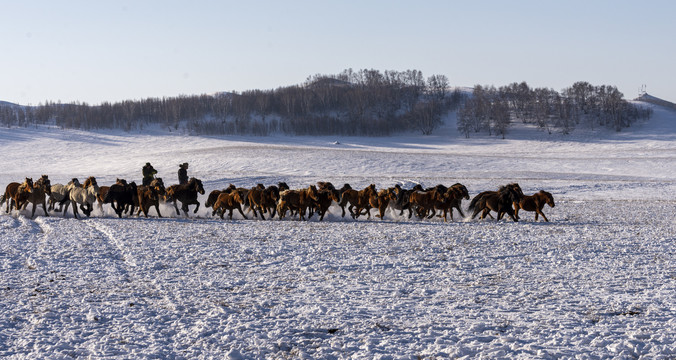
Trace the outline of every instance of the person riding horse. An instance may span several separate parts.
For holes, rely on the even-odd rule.
[[[143,178],[142,183],[142,184],[146,186],[149,186],[157,172],[149,162],[148,161],[142,169]]]
[[[187,173],[188,165],[188,163],[184,163],[179,165],[178,176],[179,184],[182,185],[187,184],[189,180]]]

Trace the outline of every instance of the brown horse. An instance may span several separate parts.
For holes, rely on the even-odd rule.
[[[339,202],[339,194],[338,190],[333,187],[329,188],[325,188],[317,192],[317,200],[314,205],[320,217],[318,221],[322,221],[326,213],[333,202]]]
[[[139,209],[136,216],[139,216],[142,210],[146,218],[148,216],[148,212],[151,206],[154,206],[158,215],[158,217],[162,217],[159,209],[159,205],[160,197],[164,195],[166,191],[163,182],[161,178],[156,178],[148,185],[142,185],[137,187],[137,193],[138,203]]]
[[[318,201],[317,193],[317,189],[315,185],[310,185],[307,189],[297,190],[286,190],[281,192],[277,207],[280,219],[284,218],[287,210],[297,210],[298,218],[301,220],[305,220],[305,214],[307,210],[312,204],[314,202]]]
[[[248,219],[243,212],[241,205],[244,201],[239,191],[235,190],[231,190],[230,192],[224,192],[220,193],[217,199],[213,205],[213,209],[214,213],[220,213],[220,218],[223,219],[225,211],[229,209],[229,219],[232,220],[233,210],[237,209],[244,219]]]
[[[453,215],[452,211],[454,207],[459,212],[461,217],[464,218],[465,216],[461,209],[461,203],[463,199],[469,200],[470,198],[467,188],[463,185],[458,182],[450,187],[450,189],[455,189],[458,196],[451,200],[451,205],[449,211],[451,220],[453,220]]]
[[[34,216],[37,205],[41,204],[42,205],[45,216],[49,216],[47,209],[46,200],[46,196],[51,194],[51,185],[47,175],[41,175],[43,176],[34,183],[32,192],[29,193],[26,201],[23,206],[25,208],[29,202],[33,204],[31,220]]]
[[[172,201],[178,216],[180,213],[177,204],[177,200],[181,202],[182,206],[181,209],[187,217],[188,215],[189,205],[197,205],[193,213],[195,213],[199,210],[200,204],[198,200],[198,193],[203,195],[205,192],[201,180],[191,177],[187,184],[173,185],[166,189],[166,193],[168,201]]]
[[[369,203],[371,207],[379,209],[379,214],[375,216],[383,220],[386,211],[391,201],[396,201],[397,196],[396,195],[394,188],[389,188],[380,190],[377,194],[370,193],[369,199]]]
[[[23,203],[27,198],[29,194],[33,191],[33,183],[32,178],[27,177],[23,183],[13,182],[7,185],[4,195],[0,199],[0,205],[5,202],[7,202],[6,208],[6,212],[10,213],[15,206],[18,210]]]
[[[453,216],[452,211],[455,204],[463,197],[463,193],[461,188],[456,187],[448,187],[446,192],[442,194],[441,198],[434,202],[435,211],[440,210],[442,211],[442,215],[436,215],[439,217],[443,217],[445,223],[447,220],[447,215],[450,214],[451,221],[453,220]]]
[[[434,217],[435,213],[435,203],[443,200],[443,193],[440,193],[437,188],[433,188],[425,191],[415,191],[410,194],[409,200],[411,208],[415,209],[416,213],[417,213],[419,218],[422,218],[426,216],[430,218]],[[432,213],[428,216],[426,215]]]
[[[485,191],[480,193],[473,198],[470,204],[470,208],[474,208],[481,199],[486,196],[494,196],[500,191],[506,188],[510,189],[514,192],[515,196],[515,203],[519,201],[524,195],[518,183],[511,183],[503,186],[500,186],[498,191]],[[483,214],[482,218],[487,215],[493,218],[489,211]]]
[[[262,213],[267,212],[267,207],[263,205],[267,202],[264,197],[270,193],[265,193],[265,186],[262,184],[258,184],[249,190],[246,197],[246,202],[249,207],[249,211],[253,211],[254,217],[258,217],[259,212],[262,220],[266,219]]]
[[[350,188],[346,188],[341,193],[341,200],[339,204],[342,210],[342,217],[346,215],[345,206],[348,206],[348,210],[353,218],[355,219],[362,215],[361,211],[364,209],[370,218],[370,210],[371,206],[369,202],[369,199],[372,194],[377,195],[375,184],[372,184],[367,187],[359,191],[354,190]]]
[[[213,208],[213,206],[216,202],[220,194],[226,192],[224,193],[229,193],[234,190],[236,189],[236,185],[230,184],[229,187],[221,190],[214,190],[210,192],[204,205],[204,206],[209,208]],[[213,216],[217,213],[214,209],[212,212],[212,216]]]
[[[479,212],[483,212],[480,218],[484,219],[486,215],[489,215],[491,210],[497,212],[497,221],[501,220],[504,214],[508,214],[516,223],[519,219],[515,217],[512,205],[515,201],[519,201],[523,197],[522,192],[520,194],[520,189],[509,184],[509,185],[500,187],[500,189],[496,192],[491,191],[481,193],[474,197],[471,202],[469,208],[473,213],[472,218],[475,218]]]
[[[545,204],[549,205],[551,208],[555,207],[555,203],[552,194],[541,189],[540,191],[532,195],[528,196],[524,196],[518,203],[516,202],[514,203],[515,209],[515,215],[518,219],[518,212],[520,208],[526,211],[531,211],[535,212],[535,221],[539,220],[537,219],[540,214],[547,223],[549,221],[545,215],[542,211]]]

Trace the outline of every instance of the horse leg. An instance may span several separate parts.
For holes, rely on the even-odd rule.
[[[244,219],[248,219],[243,212],[241,206],[240,207],[238,203],[237,209]],[[232,218],[232,209],[230,212],[230,218]]]
[[[200,207],[200,205],[199,201],[195,201],[194,203],[196,206],[195,210],[192,212],[196,214],[198,211]]]
[[[547,218],[544,213],[543,213],[541,209],[538,209],[536,212],[535,216],[536,218],[536,222],[537,220],[538,213],[542,216],[545,221],[545,222],[549,222]]]
[[[47,209],[46,203],[43,200],[42,205],[44,213],[45,211],[45,216],[48,217],[49,217],[49,215]]]
[[[173,200],[173,204],[177,213],[177,215],[180,215],[180,212],[177,206],[177,204],[176,200]]]
[[[77,219],[78,217],[77,203],[76,202],[71,200],[71,205],[73,209],[73,213],[75,218]]]
[[[158,216],[159,217],[161,218],[162,216],[159,209],[159,203],[157,202],[156,201],[155,206]]]

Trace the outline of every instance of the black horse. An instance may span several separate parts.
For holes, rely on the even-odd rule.
[[[111,185],[103,200],[103,203],[110,203],[117,215],[121,218],[123,211],[126,212],[130,207],[131,209],[130,214],[132,214],[135,204],[134,200],[138,195],[136,182],[126,183],[118,182],[112,185]]]
[[[178,216],[180,212],[175,202],[180,201],[182,205],[181,209],[187,217],[188,215],[189,205],[196,205],[194,212],[196,214],[201,204],[197,201],[198,193],[203,195],[205,192],[201,180],[191,177],[187,184],[179,185],[173,185],[167,188],[167,201],[172,201]]]

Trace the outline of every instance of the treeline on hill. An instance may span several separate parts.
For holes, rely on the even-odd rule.
[[[458,130],[468,138],[472,132],[487,131],[491,134],[504,136],[512,121],[519,120],[525,123],[531,123],[550,132],[555,128],[567,134],[578,125],[582,124],[592,129],[605,126],[620,132],[622,128],[628,127],[638,119],[649,119],[653,109],[632,104],[623,99],[623,94],[614,86],[594,86],[586,82],[578,82],[563,90],[561,94],[553,90],[545,88],[531,88],[523,82],[500,87],[475,85],[472,95],[458,110],[457,122]]]
[[[28,126],[32,124],[54,124],[63,128],[90,129],[121,129],[128,131],[156,124],[173,129],[185,126],[193,134],[268,135],[274,133],[297,135],[352,135],[381,136],[414,129],[428,135],[442,124],[442,115],[458,107],[465,97],[460,91],[449,92],[448,79],[443,75],[433,75],[425,79],[422,72],[415,70],[399,71],[358,70],[348,69],[337,75],[317,75],[309,77],[304,84],[269,90],[256,90],[209,95],[185,96],[128,101],[91,106],[85,103],[62,104],[49,102],[35,107],[0,107],[0,124],[7,126]]]

